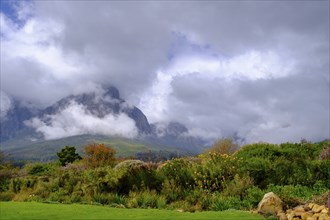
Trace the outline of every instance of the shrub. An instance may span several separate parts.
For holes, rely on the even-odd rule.
[[[278,195],[281,198],[285,205],[287,209],[292,208],[298,205],[302,204],[313,197],[313,195],[317,195],[313,189],[306,186],[298,185],[295,186],[293,185],[280,186],[272,184],[268,186],[267,191],[271,191]]]
[[[89,146],[85,147],[85,155],[84,160],[87,165],[87,166],[95,168],[95,167],[108,166],[114,166],[115,162],[115,155],[116,151],[113,149],[109,147],[107,147],[103,144],[90,144]]]
[[[15,193],[7,191],[8,192],[0,192],[0,201],[10,201],[14,198],[15,194]]]
[[[233,180],[230,181],[226,186],[223,192],[223,195],[226,196],[237,196],[242,199],[244,194],[247,189],[253,186],[253,180],[247,175],[242,175],[236,174]]]
[[[330,146],[329,146],[325,148],[324,148],[319,155],[318,159],[319,158],[321,160],[330,160]]]
[[[121,172],[121,176],[118,180],[119,189],[118,193],[128,194],[130,190],[135,190],[154,189],[160,191],[160,188],[162,180],[161,179],[157,172],[157,164],[151,163],[147,163],[137,160],[128,160],[120,163],[114,168],[117,171]]]
[[[259,158],[268,159],[272,160],[280,156],[279,148],[277,145],[266,143],[255,143],[257,144],[252,144],[243,146],[241,149],[234,154],[236,157],[248,159],[249,158]]]
[[[242,173],[247,173],[253,180],[254,184],[262,189],[266,188],[268,184],[270,184],[272,176],[272,164],[270,160],[268,159],[260,158],[256,157],[258,158],[254,158],[242,159],[242,160],[239,167],[239,172]]]
[[[261,190],[261,189],[256,186],[253,186],[247,189],[246,190],[244,194],[242,203],[244,208],[250,209],[255,208],[256,208],[259,203],[262,199],[265,192]]]
[[[8,190],[10,185],[11,180],[14,175],[14,172],[10,169],[4,168],[6,169],[0,169],[0,192],[4,192]]]
[[[234,142],[234,140],[230,138],[224,138],[222,139],[216,140],[213,145],[210,149],[206,150],[206,153],[211,153],[226,154],[231,155],[239,149],[238,144]]]
[[[226,186],[227,182],[231,181],[237,173],[240,165],[240,161],[235,157],[225,154],[212,153],[204,154],[199,156],[201,159],[201,165],[196,165],[193,178],[196,186],[200,189],[203,189],[213,191],[222,191]]]
[[[48,200],[52,202],[67,203],[71,203],[71,200],[70,195],[65,189],[61,188],[59,190],[51,193],[48,199]]]
[[[156,192],[157,191],[152,191],[146,190],[148,191],[144,191],[141,193],[136,194],[136,199],[138,207],[143,208],[156,208],[157,206],[158,200],[158,196]]]
[[[113,203],[113,195],[109,194],[105,194],[100,193],[96,194],[95,193],[93,200],[96,203],[104,205],[108,205]]]
[[[58,165],[57,165],[54,163],[33,163],[31,164],[26,164],[24,168],[26,170],[27,174],[35,176],[49,176],[55,173]]]
[[[165,197],[169,202],[173,202],[183,198],[183,190],[181,187],[177,187],[177,186],[176,182],[172,179],[165,179],[165,180],[162,185],[161,195],[165,196]]]
[[[213,201],[211,207],[212,210],[215,211],[222,211],[230,209],[235,209],[239,210],[241,207],[241,200],[237,197],[226,197],[222,196],[214,195]]]
[[[77,153],[76,152],[76,148],[72,146],[66,146],[59,152],[57,152],[57,155],[62,166],[64,166],[68,164],[69,163],[73,163],[74,161],[82,159],[80,155]]]

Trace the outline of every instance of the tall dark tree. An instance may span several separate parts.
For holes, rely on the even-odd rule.
[[[62,166],[65,166],[66,164],[74,162],[75,160],[79,160],[83,158],[77,153],[76,152],[76,148],[72,146],[66,146],[59,152],[57,152],[57,155]]]

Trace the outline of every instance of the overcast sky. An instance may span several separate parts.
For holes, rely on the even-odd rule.
[[[329,95],[329,1],[147,1],[1,1],[1,71],[2,109],[6,109],[7,95],[39,107],[48,106],[66,95],[92,89],[94,85],[115,85],[119,90],[123,98],[143,111],[150,122],[162,122],[177,121],[185,124],[190,129],[190,134],[213,138],[237,135],[243,138],[248,142],[265,141],[276,143],[287,141],[299,141],[303,138],[314,141],[322,140],[330,137]]]

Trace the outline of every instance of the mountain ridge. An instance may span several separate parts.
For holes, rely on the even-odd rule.
[[[120,139],[124,142],[134,141],[133,146],[143,144],[142,151],[149,150],[174,149],[182,154],[184,151],[188,154],[200,152],[206,143],[202,139],[189,136],[189,130],[182,124],[178,122],[161,123],[159,122],[150,124],[147,118],[140,109],[135,106],[131,105],[121,98],[118,89],[112,86],[91,92],[66,96],[53,104],[45,108],[38,111],[33,111],[22,105],[17,101],[14,102],[15,105],[8,114],[7,123],[1,123],[1,146],[2,150],[11,154],[17,158],[31,158],[35,159],[36,154],[42,160],[48,159],[52,157],[47,153],[44,155],[37,153],[39,148],[41,152],[45,151],[54,153],[54,149],[60,148],[55,143],[62,145],[69,145],[76,144],[80,148],[87,143],[89,139],[95,139],[101,142],[110,139]],[[137,135],[130,138],[116,134],[108,135],[87,132],[77,133],[70,136],[70,124],[89,119],[87,117],[104,122],[110,116],[118,118],[123,115],[133,121],[137,129]],[[64,130],[66,136],[55,138],[52,140],[45,140],[45,134],[41,132],[46,130],[57,131],[53,126],[63,123],[69,124]],[[79,120],[71,118],[70,114],[76,114],[73,109],[68,108],[71,106],[78,106],[84,117],[78,118]],[[123,144],[113,146],[118,149],[119,146],[127,146]],[[110,126],[124,126],[119,124],[109,125]],[[34,152],[32,158],[29,151]],[[22,111],[24,117],[19,117]],[[92,124],[91,129],[97,126]],[[13,132],[8,135],[6,131]],[[122,121],[113,121],[119,123]],[[12,126],[10,122],[14,123]],[[158,146],[154,148],[151,146]]]

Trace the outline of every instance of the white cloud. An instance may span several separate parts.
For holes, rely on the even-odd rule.
[[[150,121],[172,120],[176,120],[169,115],[172,110],[173,105],[169,105],[169,102],[174,101],[169,97],[173,96],[173,84],[184,78],[189,79],[189,78],[194,79],[198,83],[199,80],[205,81],[209,81],[209,87],[201,88],[203,90],[210,90],[218,82],[230,85],[234,81],[247,81],[264,80],[285,77],[293,73],[294,60],[282,60],[280,54],[270,51],[265,52],[251,51],[244,54],[230,58],[220,58],[217,56],[210,57],[203,54],[189,56],[191,55],[187,54],[176,59],[166,67],[157,72],[157,76],[151,88],[147,90],[141,100],[140,106],[149,117]],[[208,95],[217,94],[211,91]],[[171,97],[175,99],[177,97]]]
[[[1,89],[12,97],[41,106],[50,105],[64,96],[97,89],[96,84],[113,85],[119,89],[124,99],[140,108],[151,122],[173,120],[183,122],[191,129],[191,133],[209,137],[224,136],[237,132],[248,140],[287,140],[291,137],[297,139],[301,136],[315,140],[329,137],[329,126],[325,123],[329,118],[329,1],[285,2],[278,1],[234,2],[165,2],[61,1],[36,1],[31,4],[22,4],[17,7],[17,18],[24,20],[18,23],[1,13]],[[46,131],[50,126],[36,121]],[[61,133],[65,131],[54,125]],[[69,131],[80,132],[78,128]]]
[[[46,140],[55,139],[77,135],[84,134],[98,134],[114,136],[120,136],[124,137],[133,138],[138,135],[138,131],[133,120],[129,118],[126,114],[120,113],[122,114],[114,115],[110,114],[106,115],[102,118],[97,117],[92,114],[82,105],[72,102],[69,106],[54,115],[49,115],[44,119],[34,118],[26,122],[27,125],[32,127],[36,129],[36,131],[42,133]]]

